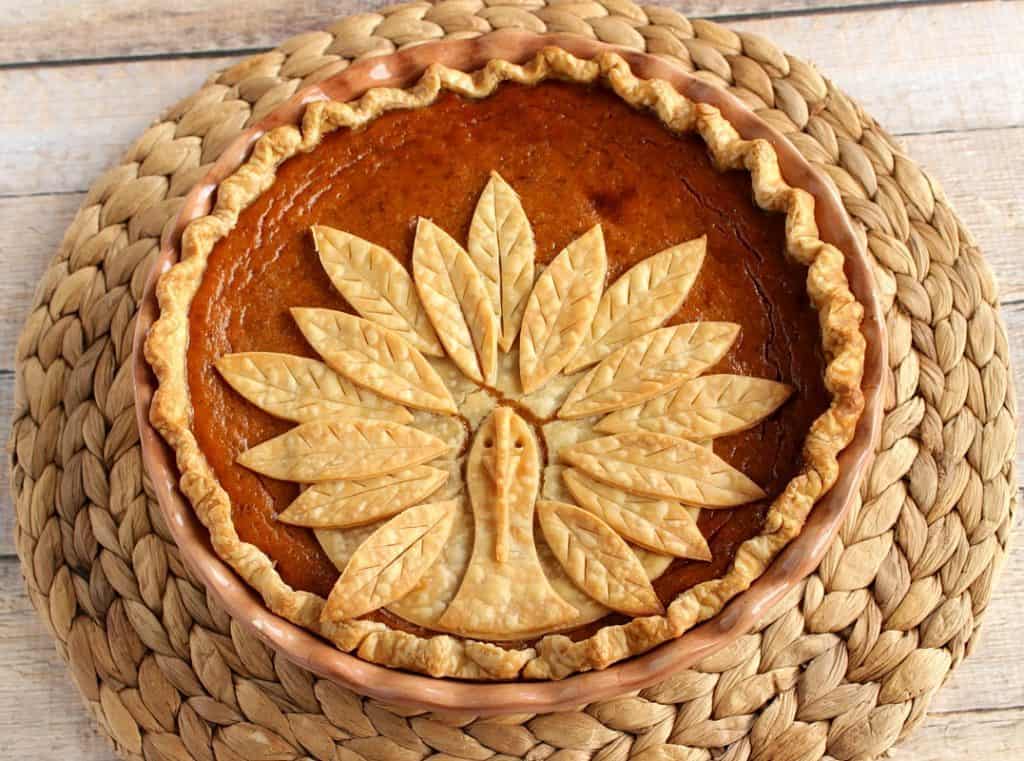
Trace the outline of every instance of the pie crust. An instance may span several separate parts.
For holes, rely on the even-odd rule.
[[[622,58],[608,52],[588,61],[549,47],[523,66],[495,59],[473,74],[434,65],[409,89],[374,88],[352,103],[318,102],[308,105],[300,128],[280,127],[259,138],[248,161],[219,186],[214,211],[186,227],[180,262],[160,278],[157,291],[161,312],[146,341],[146,356],[160,382],[151,410],[152,422],[175,450],[183,491],[208,529],[215,551],[260,593],[271,610],[369,661],[437,676],[487,680],[552,679],[603,667],[674,638],[715,613],[754,581],[802,527],[810,509],[837,479],[839,452],[849,443],[863,408],[863,310],[849,290],[842,252],[819,239],[811,195],[784,182],[774,149],[764,140],[745,141],[715,107],[689,101],[664,81],[637,79]],[[229,496],[218,481],[192,431],[187,369],[189,312],[215,244],[232,230],[243,210],[273,184],[281,162],[313,149],[332,131],[363,126],[389,110],[427,108],[446,90],[468,98],[488,98],[504,81],[533,85],[548,79],[605,86],[632,107],[651,111],[672,133],[698,132],[718,169],[748,169],[757,206],[786,215],[786,253],[807,268],[807,294],[818,313],[830,406],[813,423],[803,445],[803,468],[773,500],[760,534],[742,543],[725,575],[690,587],[663,605],[651,587],[643,553],[705,558],[709,550],[694,525],[692,505],[721,510],[765,495],[757,484],[716,457],[703,439],[749,428],[784,402],[789,391],[779,383],[741,376],[701,374],[729,349],[738,327],[712,321],[661,327],[686,296],[704,253],[699,239],[653,254],[605,289],[604,243],[598,226],[572,242],[543,272],[535,273],[531,235],[494,236],[500,225],[529,229],[511,187],[497,174],[486,186],[465,247],[427,219],[417,226],[411,274],[377,246],[330,227],[312,229],[323,267],[353,308],[385,291],[402,297],[374,301],[373,320],[325,309],[294,309],[293,318],[324,362],[287,355],[235,354],[218,359],[218,370],[241,395],[298,427],[245,453],[239,463],[273,477],[312,484],[279,518],[296,525],[321,526],[344,505],[343,526],[362,533],[328,601],[285,584],[269,555],[238,537]],[[409,423],[415,415],[458,415],[459,405],[430,360],[444,355],[470,383],[493,386],[517,337],[519,390],[542,393],[559,373],[573,376],[556,408],[565,425],[594,416],[593,436],[561,448],[565,494],[554,500],[541,493],[542,467],[535,431],[508,405],[481,416],[465,462],[465,499],[436,496],[459,473],[431,463],[448,449],[445,441]],[[467,571],[435,622],[438,634],[422,635],[358,616],[407,598],[444,553],[467,552],[466,532],[474,533]],[[627,616],[577,641],[557,632],[580,615],[579,604]],[[638,283],[645,284],[642,313],[620,318]],[[561,582],[549,585],[540,565],[556,561],[565,573]],[[548,541],[540,558],[534,532]],[[502,644],[534,637],[533,646]],[[387,501],[367,498],[383,488]]]

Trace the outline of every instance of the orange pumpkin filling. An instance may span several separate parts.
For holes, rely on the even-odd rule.
[[[722,575],[740,543],[759,533],[769,502],[800,469],[801,447],[811,422],[827,408],[818,322],[805,290],[806,269],[784,257],[784,216],[762,212],[752,201],[750,176],[744,172],[719,173],[711,165],[703,141],[695,135],[672,136],[654,117],[635,111],[605,90],[546,82],[533,88],[506,83],[491,97],[475,102],[446,93],[430,108],[385,114],[362,130],[331,133],[315,150],[284,162],[272,187],[243,212],[235,229],[216,245],[190,312],[188,379],[194,410],[193,431],[209,463],[232,502],[234,523],[242,540],[256,545],[273,559],[286,584],[326,597],[339,574],[310,531],[274,520],[298,494],[298,486],[256,474],[235,462],[240,453],[290,429],[294,424],[271,417],[235,393],[215,370],[214,361],[226,353],[269,351],[316,357],[289,315],[290,307],[322,307],[352,312],[318,262],[309,229],[314,223],[338,228],[385,247],[408,266],[417,218],[428,217],[458,240],[465,240],[475,205],[492,169],[517,190],[536,236],[538,263],[547,263],[569,242],[599,222],[603,228],[609,263],[609,283],[638,261],[681,241],[707,234],[707,256],[689,298],[669,323],[722,319],[741,324],[741,336],[713,371],[780,380],[796,389],[784,407],[752,430],[715,440],[715,452],[766,490],[770,500],[730,510],[702,510],[699,525],[713,552],[712,562],[677,560],[653,584],[663,602],[700,581]],[[399,628],[418,629],[381,610],[376,616]],[[607,620],[582,628],[576,635],[588,634]]]

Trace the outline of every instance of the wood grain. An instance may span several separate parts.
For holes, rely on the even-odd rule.
[[[61,0],[38,0],[28,3],[15,0],[0,2],[0,37],[6,41],[0,50],[0,64],[23,64],[61,60],[84,60],[176,54],[189,54],[270,47],[295,34],[325,28],[341,16],[379,8],[382,4],[368,0],[349,0],[342,4],[328,0],[308,0],[299,7],[276,0],[249,0],[243,4],[232,0],[191,0],[168,3],[161,0],[124,1],[94,0],[72,3]],[[732,18],[769,13],[826,10],[844,5],[838,0],[691,0],[684,10],[691,17]],[[860,0],[859,6],[891,4],[893,0]]]
[[[1008,72],[1024,70],[1024,45],[1014,44],[1024,37],[1024,13],[1019,3],[982,2],[961,4],[867,9],[854,12],[730,22],[731,28],[763,34],[783,50],[810,61],[872,115],[881,119],[889,131],[902,134],[1024,125],[1024,89],[1007,82]]]
[[[0,71],[0,131],[4,136],[4,149],[0,155],[0,196],[84,191],[102,171],[112,166],[133,140],[166,108],[198,89],[210,73],[229,65],[238,58],[182,59],[53,67]]]
[[[0,198],[0,264],[3,274],[0,278],[0,371],[13,371],[15,346],[38,283],[59,245],[64,232],[84,198],[84,193]]]
[[[66,758],[87,761],[111,761],[114,757],[109,742],[98,731],[81,698],[69,680],[65,666],[55,650],[54,641],[38,618],[24,589],[18,562],[13,558],[0,559],[0,714],[0,752],[5,758],[33,760]]]
[[[986,758],[1014,760],[1024,757],[1024,727],[1019,709],[989,711],[971,711],[937,715],[932,713],[922,726],[918,727],[908,740],[896,745],[889,757],[892,761],[960,761],[965,758],[977,758],[981,749]],[[976,673],[972,674],[970,664],[958,669],[956,679],[969,675],[976,679],[984,676]]]

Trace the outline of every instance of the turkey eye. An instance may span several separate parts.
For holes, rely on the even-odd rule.
[[[518,439],[515,443],[515,448],[518,450],[523,449],[524,445],[523,441],[519,440]]]
[[[485,448],[491,448],[493,445],[493,440],[491,439],[485,439],[484,444]]]

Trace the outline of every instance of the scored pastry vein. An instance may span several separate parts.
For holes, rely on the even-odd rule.
[[[581,350],[566,368],[566,372],[575,372],[599,361],[626,343],[660,326],[675,314],[684,302],[701,269],[706,251],[706,235],[697,239],[676,245],[643,260],[634,266],[606,290],[600,301],[590,329],[588,339]]]
[[[216,362],[217,370],[233,388],[254,404],[274,416],[301,423],[332,416],[390,420],[401,423],[412,422],[412,415],[404,407],[384,399],[358,386],[336,373],[323,363],[309,358],[266,352],[248,352],[222,356]]]
[[[494,311],[500,322],[499,345],[502,351],[508,352],[518,334],[527,297],[533,284],[536,246],[532,229],[518,196],[497,172],[492,172],[476,206],[469,231],[467,251],[485,281]]]
[[[479,383],[495,385],[497,369],[497,343],[499,326],[483,278],[468,255],[456,241],[429,220],[419,219],[413,251],[413,269],[417,290],[450,358],[467,377]]]
[[[359,314],[402,336],[418,349],[428,355],[442,356],[444,352],[436,334],[417,296],[414,284],[408,272],[389,251],[346,232],[325,226],[314,225],[311,229],[314,242],[322,266],[334,285]]]
[[[559,412],[559,418],[570,419],[602,414],[621,407],[635,404],[667,392],[710,367],[723,357],[739,333],[739,326],[733,323],[717,322],[697,322],[654,330],[631,341],[605,358],[582,378],[572,390]]]
[[[597,308],[607,272],[607,263],[602,230],[598,224],[561,251],[539,277],[529,297],[523,314],[520,341],[520,377],[523,391],[528,394],[540,387],[563,368],[578,350],[585,337]]]
[[[729,435],[751,428],[776,410],[789,398],[793,391],[790,386],[770,380],[737,375],[719,374],[699,377],[682,383],[674,393],[658,397],[642,404],[611,413],[598,422],[594,429],[601,432],[614,433],[642,430],[687,438],[694,441]]]

